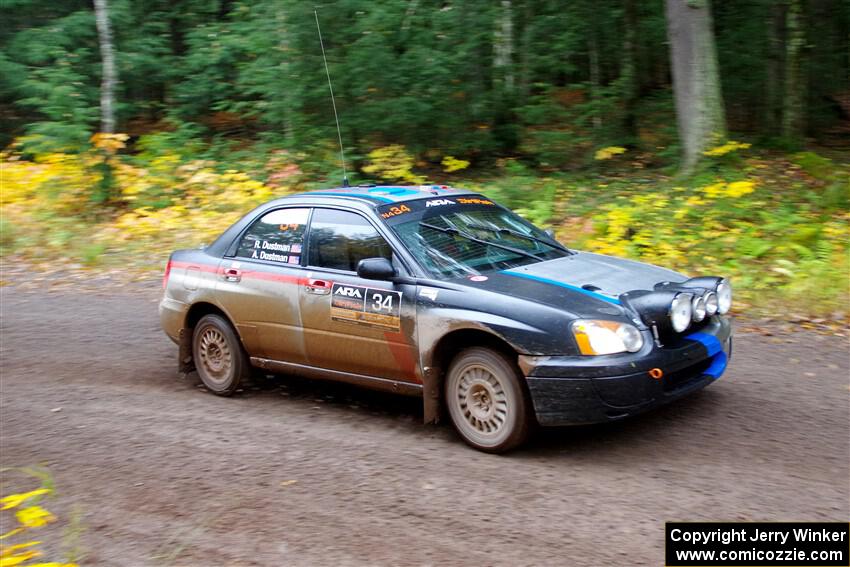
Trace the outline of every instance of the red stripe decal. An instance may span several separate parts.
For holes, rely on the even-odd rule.
[[[413,352],[412,345],[407,343],[402,332],[385,331],[384,334],[388,346],[398,366],[406,376],[408,376],[417,383],[421,383],[420,379],[416,374],[416,360]]]

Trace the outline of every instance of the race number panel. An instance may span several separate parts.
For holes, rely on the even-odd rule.
[[[331,319],[338,321],[351,322],[378,327],[396,330],[400,329],[400,310],[402,298],[402,292],[336,283],[332,287]]]

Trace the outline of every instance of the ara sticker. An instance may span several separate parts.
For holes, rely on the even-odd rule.
[[[402,296],[401,292],[336,283],[333,284],[331,298],[331,318],[336,321],[350,322],[383,328],[396,330],[400,329],[400,312]]]
[[[437,206],[452,205],[456,204],[455,201],[448,199],[433,199],[435,200],[430,200],[426,202],[426,208]]]
[[[470,281],[479,282],[487,281],[488,277],[487,276],[479,275],[473,275],[468,278]]]

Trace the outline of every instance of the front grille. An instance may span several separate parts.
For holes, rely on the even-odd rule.
[[[709,367],[713,360],[713,356],[698,363],[665,375],[663,379],[663,389],[668,392],[679,388],[686,385],[692,381],[700,378]]]

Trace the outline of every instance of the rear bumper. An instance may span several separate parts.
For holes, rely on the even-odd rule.
[[[174,342],[179,344],[180,333],[183,327],[188,309],[188,305],[177,300],[168,297],[164,297],[159,304],[159,313],[161,325],[167,336]]]
[[[639,353],[593,357],[556,356],[550,357],[520,356],[519,364],[525,374],[538,422],[542,425],[568,425],[597,423],[621,419],[660,406],[704,388],[721,377],[732,354],[732,335],[730,321],[724,317],[715,316],[700,332],[690,334],[661,348],[656,348],[650,339]],[[653,378],[648,372],[653,369],[660,369],[664,375],[659,379]]]

